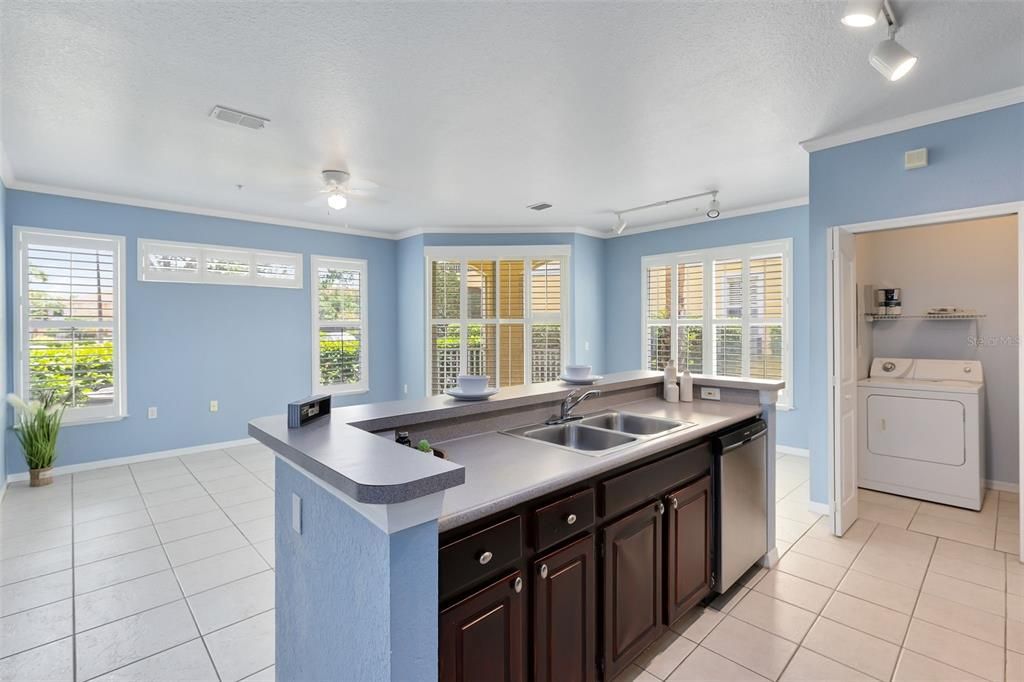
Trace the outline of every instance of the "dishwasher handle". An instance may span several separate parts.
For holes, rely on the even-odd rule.
[[[759,419],[755,421],[725,434],[715,439],[715,450],[717,454],[722,455],[738,448],[756,439],[764,436],[767,431],[767,423],[763,420]]]

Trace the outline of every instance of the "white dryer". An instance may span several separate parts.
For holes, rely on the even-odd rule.
[[[983,391],[983,369],[979,361],[884,358],[876,358],[872,361],[869,378],[859,381],[859,458],[858,462],[860,487],[977,510],[981,509],[984,492]]]

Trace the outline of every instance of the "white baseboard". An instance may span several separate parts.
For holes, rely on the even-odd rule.
[[[142,462],[197,453],[209,450],[240,446],[259,443],[254,438],[248,437],[240,439],[207,444],[121,457],[111,458],[78,464],[53,467],[53,475],[55,476]],[[29,480],[29,471],[17,473],[8,474],[3,486],[6,490],[6,483],[11,482]]]
[[[810,457],[810,450],[803,448],[798,448],[784,445],[776,444],[776,453],[779,455],[789,455],[808,458]]]
[[[808,510],[815,513],[822,515],[830,515],[830,508],[828,503],[820,503],[812,501],[809,501],[808,506]]]
[[[991,480],[985,480],[985,487],[992,490],[1016,493],[1019,493],[1019,484],[1007,482]]]

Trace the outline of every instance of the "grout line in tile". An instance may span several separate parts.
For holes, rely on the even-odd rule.
[[[177,647],[185,645],[200,639],[202,637],[197,637],[184,642],[180,643],[159,651],[153,653],[146,656],[127,663],[87,679],[82,682],[89,682],[89,680],[94,680],[144,660],[157,656]]]
[[[174,578],[187,608],[194,624],[196,632],[200,635],[200,639],[202,639],[202,632],[194,613],[191,605],[185,596],[185,591],[182,586],[168,555],[162,538],[157,533],[157,537],[160,542],[159,545],[170,568],[171,574]],[[202,644],[218,678],[218,682],[221,682],[221,677],[211,654],[204,639]],[[150,516],[150,520],[153,520],[148,506],[146,506],[146,513]],[[135,477],[134,472],[132,472],[133,481]],[[276,594],[275,596],[275,607],[276,605]],[[155,523],[154,525],[154,533],[155,531]]]
[[[248,675],[239,682],[244,682],[249,679],[259,674],[268,670],[276,665],[276,661],[275,664],[266,667]],[[687,658],[689,655],[687,653]]]

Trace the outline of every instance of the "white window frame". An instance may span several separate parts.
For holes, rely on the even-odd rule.
[[[170,282],[301,289],[304,283],[303,274],[303,254],[229,246],[147,239],[139,238],[137,242],[138,262],[138,280],[146,282]],[[197,272],[177,272],[156,270],[149,266],[148,257],[151,252],[158,249],[165,253],[175,253],[189,255],[197,260]],[[207,271],[207,259],[212,256],[231,257],[247,263],[250,268],[247,276],[231,276]],[[295,267],[295,277],[288,279],[263,278],[257,275],[257,268],[260,262],[284,261]]]
[[[460,373],[466,373],[468,360],[467,348],[468,324],[495,324],[500,332],[500,324],[524,324],[524,385],[532,385],[532,328],[534,324],[559,323],[561,332],[562,365],[566,364],[571,345],[570,315],[571,289],[571,246],[566,245],[532,246],[437,246],[424,248],[425,266],[424,306],[425,314],[425,395],[431,397],[433,351],[431,341],[432,325],[437,324],[460,324]],[[528,265],[524,269],[524,318],[468,318],[468,284],[466,276],[460,277],[460,318],[445,319],[432,317],[432,262],[437,261],[460,262],[460,273],[466,273],[469,261],[499,261],[525,259]],[[558,313],[534,313],[532,309],[529,260],[557,259],[561,261],[560,288],[560,309]],[[496,276],[495,301],[499,301],[500,283]],[[500,370],[496,362],[496,385],[500,385]]]
[[[112,249],[114,253],[113,281],[114,301],[114,318],[108,325],[112,330],[114,357],[113,365],[115,394],[111,406],[67,408],[61,424],[69,426],[117,421],[127,417],[126,345],[124,332],[125,310],[125,240],[122,236],[19,226],[15,225],[13,235],[14,328],[14,389],[16,394],[27,399],[29,355],[26,351],[32,326],[27,319],[27,244],[46,244],[60,247],[79,248],[94,248],[98,246]],[[70,321],[66,324],[61,321],[56,327],[84,326],[82,321]],[[108,323],[92,322],[89,326],[106,327]]]
[[[368,260],[328,256],[310,255],[310,286],[312,333],[312,390],[313,394],[348,395],[365,393],[369,391],[369,353]],[[324,385],[320,383],[319,347],[320,331],[322,327],[345,327],[358,328],[360,332],[360,382],[352,384]],[[360,271],[360,322],[348,321],[321,321],[319,317],[319,267],[355,270]]]
[[[742,374],[748,377],[750,357],[748,342],[750,337],[751,318],[749,312],[749,269],[744,266],[742,283],[743,313],[742,318],[716,318],[714,303],[714,260],[742,259],[746,264],[751,259],[772,256],[781,256],[783,261],[783,276],[784,298],[783,318],[756,319],[755,324],[781,324],[783,329],[783,376],[786,386],[780,393],[777,408],[786,410],[794,408],[792,384],[793,369],[792,238],[741,244],[689,251],[646,256],[641,258],[641,322],[642,328],[641,367],[648,368],[650,343],[649,326],[670,325],[671,358],[678,358],[678,326],[703,326],[702,350],[705,374],[715,374],[714,329],[717,324],[742,325],[743,363]],[[680,317],[678,313],[678,265],[699,262],[703,264],[703,318],[699,320]],[[668,320],[648,318],[647,278],[650,267],[672,266],[671,288],[671,312]]]

